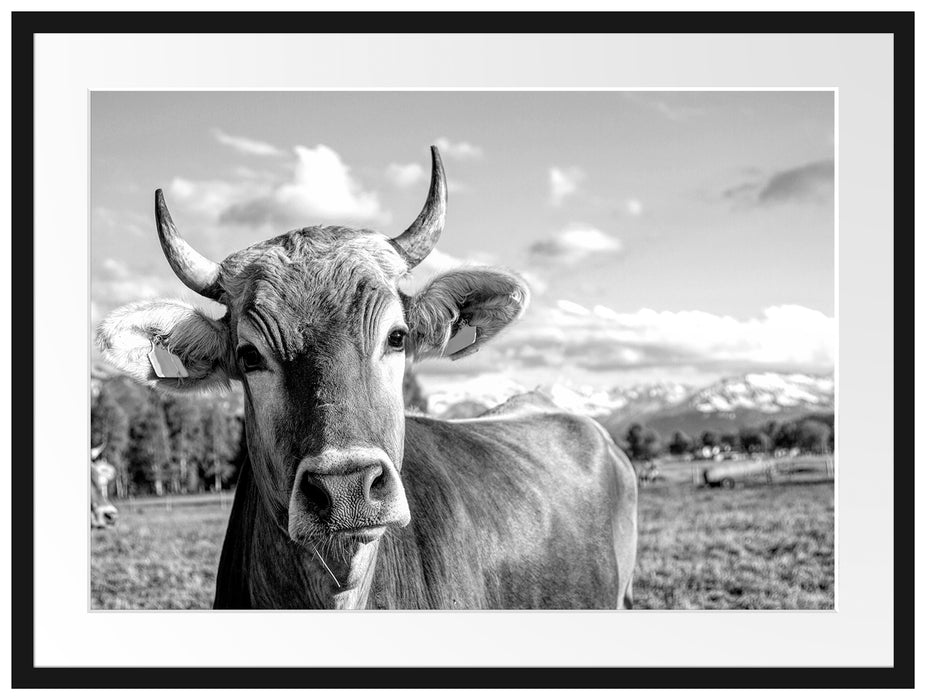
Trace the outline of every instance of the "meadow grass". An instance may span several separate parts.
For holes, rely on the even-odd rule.
[[[120,503],[119,521],[113,529],[91,531],[91,605],[95,609],[200,609],[212,607],[219,558],[230,507],[220,508],[217,503],[209,506],[177,507],[168,512],[163,505],[149,506],[134,511]]]
[[[832,482],[740,486],[732,490],[698,489],[683,483],[664,483],[640,488],[638,557],[634,585],[635,607],[657,609],[831,609],[834,604],[834,531]],[[162,502],[131,508],[122,503],[119,522],[113,530],[92,531],[91,592],[94,609],[199,609],[211,607],[220,551],[230,507],[214,504],[166,510]]]
[[[640,490],[638,557],[634,583],[635,607],[655,609],[832,609],[834,605],[834,537],[833,482],[741,486],[731,490],[694,488],[689,485],[653,486]]]

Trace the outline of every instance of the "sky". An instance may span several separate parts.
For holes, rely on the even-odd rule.
[[[159,247],[153,216],[153,190],[163,187],[175,224],[195,248],[216,261],[245,246],[295,228],[319,224],[356,225],[397,236],[415,218],[427,194],[430,144],[440,146],[449,183],[448,221],[437,249],[416,270],[410,291],[438,272],[468,264],[500,265],[521,273],[532,287],[532,304],[521,320],[475,355],[457,362],[428,361],[418,366],[427,388],[500,373],[527,387],[558,382],[598,389],[655,382],[703,385],[724,377],[758,371],[826,373],[833,370],[836,338],[834,283],[834,99],[830,92],[94,92],[91,97],[91,319],[94,325],[115,307],[144,298],[179,298],[211,307],[174,278]]]

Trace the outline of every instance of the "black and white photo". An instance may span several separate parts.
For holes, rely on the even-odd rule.
[[[832,91],[743,91],[100,92],[91,96],[93,395],[92,438],[99,505],[93,505],[92,606],[101,608],[686,609],[834,608],[834,371],[836,340],[834,285],[834,95]]]

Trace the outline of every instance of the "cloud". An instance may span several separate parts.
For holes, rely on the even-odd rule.
[[[222,144],[230,147],[242,154],[262,156],[278,156],[285,155],[283,151],[272,145],[267,143],[238,136],[230,135],[215,127],[212,132],[217,141]]]
[[[388,180],[394,185],[401,188],[409,187],[425,179],[426,175],[424,168],[418,163],[401,164],[395,163],[391,163],[387,168],[385,173]]]
[[[535,243],[531,246],[530,251],[535,260],[542,262],[549,261],[573,264],[593,255],[600,254],[616,254],[622,250],[622,245],[619,239],[592,227],[580,224],[573,224],[552,237]]]
[[[106,258],[100,263],[91,280],[91,293],[96,306],[95,313],[100,318],[110,309],[132,302],[166,296],[177,296],[182,285],[168,273],[164,275],[143,274],[131,268],[124,262],[111,258]]]
[[[669,120],[676,122],[682,122],[706,115],[708,111],[701,107],[680,104],[678,94],[672,95],[671,101],[659,93],[641,92],[624,92],[623,95],[628,101],[654,111]]]
[[[795,305],[768,306],[760,316],[743,320],[696,310],[675,312],[644,309],[631,313],[620,313],[600,305],[591,309],[567,300],[559,300],[551,307],[538,310],[498,342],[500,350],[535,367],[540,356],[553,368],[565,364],[593,371],[603,371],[660,367],[728,368],[730,372],[764,368],[774,369],[830,371],[835,358],[836,320],[818,311]]]
[[[483,153],[482,148],[464,141],[454,142],[445,137],[440,137],[435,142],[441,153],[445,157],[461,160],[477,159],[482,157]]]
[[[834,162],[831,158],[776,173],[768,181],[758,195],[759,201],[765,203],[800,200],[818,200],[831,198],[833,193],[834,179]]]
[[[590,310],[583,306],[568,300],[558,300],[556,303],[556,307],[562,312],[570,315],[587,316],[592,313]]]
[[[725,198],[735,202],[761,206],[785,203],[826,203],[832,201],[834,190],[834,161],[829,158],[793,168],[777,171],[766,177],[752,180],[731,186],[722,193]]]
[[[258,181],[271,181],[277,176],[273,171],[266,169],[259,170],[245,166],[240,165],[233,168],[234,175],[243,179]]]
[[[574,194],[578,191],[579,185],[585,178],[585,174],[581,169],[574,167],[565,169],[557,167],[551,167],[549,171],[549,177],[551,197],[551,202],[553,206],[560,206],[567,197]]]
[[[223,224],[254,226],[271,223],[275,226],[302,226],[320,223],[353,224],[387,224],[391,219],[390,213],[382,209],[377,192],[365,188],[353,175],[349,167],[334,150],[324,145],[314,147],[296,146],[288,177],[257,171],[238,172],[240,179],[233,182],[217,180],[199,182],[176,177],[171,185],[171,193],[181,204],[205,218]]]
[[[625,201],[625,210],[627,214],[634,217],[640,217],[643,213],[643,204],[639,199],[631,198]]]
[[[322,144],[313,149],[300,146],[296,146],[297,161],[293,180],[277,189],[274,195],[275,200],[296,215],[310,218],[314,216],[329,219],[381,220],[384,215],[375,192],[365,191],[351,175],[350,170],[335,151]]]
[[[271,181],[260,179],[243,179],[233,182],[218,180],[207,180],[195,181],[176,176],[169,185],[171,200],[204,219],[213,220],[217,218],[221,221],[228,210],[238,207],[245,208],[252,202],[269,197],[272,191]],[[242,217],[242,223],[252,223],[263,215],[255,215],[254,219],[245,221]],[[237,214],[228,218],[237,220]]]

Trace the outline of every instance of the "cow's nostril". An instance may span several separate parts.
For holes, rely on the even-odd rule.
[[[371,499],[376,500],[381,500],[387,484],[387,478],[385,470],[381,466],[377,466],[371,469],[371,478],[369,482],[369,494]]]
[[[320,518],[324,518],[329,513],[331,505],[331,501],[328,492],[312,477],[307,472],[303,474],[300,486],[301,490],[307,501],[311,510]]]

